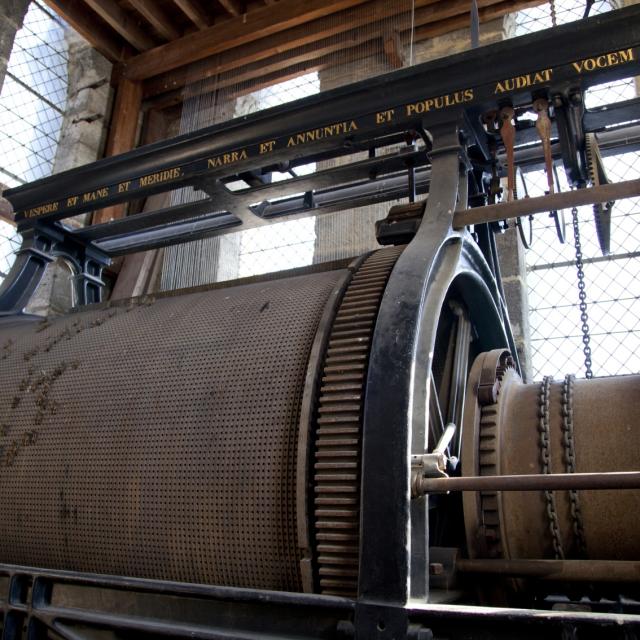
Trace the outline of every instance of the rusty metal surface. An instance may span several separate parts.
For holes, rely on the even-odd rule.
[[[0,562],[41,567],[214,584],[295,591],[301,590],[296,522],[296,455],[300,404],[310,350],[325,304],[345,270],[158,299],[146,299],[140,304],[87,311],[44,322],[25,321],[0,327]]]
[[[464,493],[465,524],[471,558],[538,559],[552,558],[560,552],[560,559],[583,558],[598,560],[639,560],[640,552],[637,533],[640,527],[640,491],[638,487],[640,444],[637,427],[639,418],[640,375],[574,380],[571,403],[572,443],[570,448],[565,434],[567,409],[563,381],[550,381],[548,408],[543,412],[540,405],[540,384],[524,384],[512,368],[501,372],[495,402],[478,403],[475,390],[482,371],[482,355],[475,362],[469,379],[463,459],[463,478],[451,480],[461,488],[478,488],[478,493]],[[506,485],[520,484],[520,490],[531,480],[528,474],[542,474],[534,483],[540,489],[554,489],[552,503],[547,500],[543,491],[513,492]],[[548,422],[548,465],[542,464],[541,421]],[[504,476],[495,480],[487,478],[477,480],[469,476]],[[559,480],[554,474],[566,474]],[[624,485],[624,490],[612,489]]]

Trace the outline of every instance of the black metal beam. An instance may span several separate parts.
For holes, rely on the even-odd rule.
[[[585,89],[596,84],[635,75],[640,71],[640,7],[633,6],[588,19],[577,29],[571,24],[412,67],[275,108],[107,159],[8,191],[5,195],[13,203],[17,221],[55,220],[116,203],[195,183],[203,178],[220,178],[269,164],[299,159],[332,148],[348,148],[364,139],[410,128],[433,127],[465,109],[485,110],[507,100],[518,106],[530,103],[534,92],[561,92],[569,87]]]

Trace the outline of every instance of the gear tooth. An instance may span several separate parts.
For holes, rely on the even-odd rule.
[[[356,597],[357,591],[359,544],[361,417],[369,349],[375,327],[375,319],[388,278],[395,263],[403,248],[398,247],[374,252],[359,267],[346,289],[332,325],[322,366],[321,383],[317,399],[315,427],[313,435],[314,457],[314,496],[313,500],[315,563],[320,593]]]
[[[479,475],[497,475],[499,471],[498,436],[498,418],[502,387],[505,376],[511,371],[515,373],[515,367],[512,361],[496,367],[497,393],[497,402],[481,407],[479,426],[478,462],[479,466]],[[481,492],[479,496],[481,520],[486,546],[490,557],[504,557],[500,533],[500,514],[497,494],[493,492]]]

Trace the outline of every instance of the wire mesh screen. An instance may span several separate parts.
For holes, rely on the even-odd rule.
[[[583,256],[588,323],[593,373],[596,377],[640,372],[640,263],[637,239],[640,235],[640,198],[617,201],[612,212],[611,255],[603,256],[598,245],[594,216],[591,206],[578,208],[579,230]],[[567,373],[574,373],[580,377],[585,375],[584,335],[579,305],[577,268],[575,262],[575,242],[571,224],[571,211],[566,211],[566,244],[560,244],[553,221],[540,215],[533,222],[535,242],[526,254],[531,357],[534,378],[538,379],[545,375],[560,377]],[[582,18],[585,4],[569,0],[556,0],[541,6],[517,12],[516,34],[520,35]],[[635,79],[629,79],[592,88],[585,97],[585,107],[590,108],[632,98],[636,95]],[[616,182],[640,177],[640,152],[635,151],[605,157],[604,162],[609,179]],[[543,170],[525,174],[530,196],[544,195],[547,182]],[[593,4],[591,16],[615,8],[610,0]],[[562,169],[559,173],[561,190],[568,189]]]
[[[375,24],[346,34],[339,17],[330,16],[325,20],[335,22],[330,30],[334,34],[323,40],[324,57],[309,70],[308,46],[304,45],[285,54],[272,71],[281,80],[269,82],[269,68],[247,66],[242,72],[226,72],[186,85],[179,132],[185,133],[232,118],[246,115],[392,70],[388,57],[384,49],[385,34],[397,33],[399,46],[406,54],[406,62],[411,63],[413,55],[413,0],[391,0],[377,10],[369,2],[360,6],[353,18],[354,23]],[[280,223],[254,230],[249,230],[165,249],[160,286],[163,290],[197,285],[303,266],[317,262],[355,255],[376,246],[373,223],[385,214],[387,208],[378,207],[368,211],[361,209]],[[285,180],[316,171],[316,165],[312,164],[272,173],[272,181]],[[191,201],[205,197],[185,190],[173,198],[174,203]],[[321,168],[328,168],[331,164],[323,161]],[[200,66],[195,65],[192,71],[197,74]],[[361,159],[354,153],[351,160]],[[226,188],[235,189],[233,183]]]
[[[578,216],[584,266],[589,331],[594,376],[634,373],[640,370],[640,257],[637,239],[640,235],[640,198],[618,201],[614,207],[612,217],[611,254],[603,257],[598,244],[592,207],[578,208]],[[539,215],[534,221],[534,243],[527,253],[527,283],[530,312],[529,320],[533,375],[537,379],[544,375],[560,376],[570,372],[582,377],[585,373],[581,313],[579,307],[574,237],[571,228],[571,211],[565,211],[567,238],[565,244],[558,242],[554,221]],[[640,151],[606,157],[604,161],[610,180],[617,182],[640,177]],[[543,195],[546,185],[546,176],[540,171],[525,174],[530,196]]]
[[[36,2],[32,2],[25,18],[23,26],[16,35],[0,97],[0,181],[9,186],[15,186],[51,175],[67,98],[67,70],[68,58],[65,37],[65,27],[60,19]]]
[[[67,69],[68,59],[65,32],[66,27],[58,17],[37,2],[31,2],[22,27],[16,34],[0,97],[0,183],[7,187],[14,187],[50,175],[52,171],[67,99]],[[20,245],[20,239],[11,224],[0,220],[0,281],[4,278],[15,258],[14,253]]]

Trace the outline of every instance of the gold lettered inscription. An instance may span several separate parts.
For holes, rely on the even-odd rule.
[[[82,196],[82,204],[90,203],[102,198],[106,198],[109,194],[108,188],[104,187],[91,192],[84,193]]]
[[[139,179],[140,187],[146,187],[176,179],[182,176],[182,170],[179,166],[175,168],[168,169],[144,176]]]
[[[225,153],[208,159],[207,164],[209,169],[226,166],[248,158],[247,151],[243,149],[244,150]]]
[[[378,125],[392,123],[395,112],[394,108],[389,110],[382,111],[376,113],[376,124]]]
[[[630,47],[629,49],[612,52],[595,57],[584,59],[571,64],[577,72],[581,74],[587,72],[591,72],[599,69],[606,68],[628,63],[634,60],[634,52]]]
[[[474,98],[474,92],[471,88],[440,96],[431,98],[414,103],[406,105],[406,112],[407,116],[411,116],[437,110],[443,109],[472,101]]]
[[[42,216],[48,214],[57,212],[59,209],[59,202],[51,202],[46,204],[40,205],[36,207],[25,210],[24,215],[27,218],[34,218]]]
[[[117,190],[119,194],[120,193],[121,193],[129,191],[129,188],[131,184],[131,181],[125,181],[123,182],[118,184]]]
[[[290,147],[311,142],[315,142],[324,139],[336,136],[345,135],[353,131],[358,130],[358,126],[354,120],[350,120],[332,124],[302,132],[288,138],[287,147]]]
[[[538,72],[521,75],[500,81],[496,85],[494,93],[497,94],[519,90],[536,85],[550,82],[552,77],[552,69],[546,69]]]
[[[66,206],[68,207],[72,207],[77,205],[79,201],[79,196],[72,196],[68,198],[67,199]]]
[[[261,155],[273,152],[276,142],[275,140],[273,140],[269,141],[263,142],[259,144],[259,152]]]

